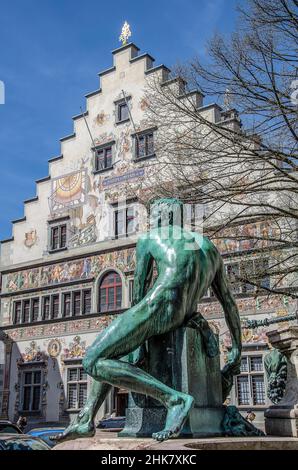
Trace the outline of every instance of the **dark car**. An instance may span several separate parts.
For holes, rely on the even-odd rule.
[[[14,424],[7,420],[0,420],[0,434],[4,433],[9,434],[23,434],[23,433],[19,427],[15,424]]]
[[[117,417],[112,417],[104,419],[99,422],[97,426],[98,429],[104,430],[119,431],[123,429],[125,425],[125,416],[119,416]]]
[[[21,450],[26,450],[24,451],[33,450],[50,450],[50,448],[45,442],[38,438],[25,434],[12,434],[4,433],[0,435],[0,450],[8,451]]]
[[[27,434],[42,439],[48,446],[53,447],[56,443],[56,441],[52,438],[59,434],[63,432],[65,428],[63,427],[48,427],[46,428],[35,428],[30,430]]]

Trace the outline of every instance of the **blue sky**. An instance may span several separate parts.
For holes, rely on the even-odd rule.
[[[60,138],[72,132],[72,116],[80,112],[80,106],[85,107],[85,94],[98,88],[98,72],[113,65],[111,51],[120,46],[118,39],[123,22],[127,20],[131,26],[132,34],[131,40],[144,52],[150,53],[156,60],[156,64],[163,63],[170,67],[176,63],[185,61],[196,55],[204,58],[206,42],[216,30],[228,35],[233,30],[236,18],[235,7],[237,0],[109,0],[0,0],[0,80],[6,84],[5,104],[0,106],[0,147],[1,169],[0,202],[0,240],[11,236],[11,225],[10,221],[23,216],[23,200],[35,196],[35,180],[48,175],[48,159],[60,154]]]

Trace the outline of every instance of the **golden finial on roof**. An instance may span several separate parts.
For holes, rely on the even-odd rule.
[[[123,42],[122,43],[122,45],[126,45],[128,40],[128,39],[131,35],[130,25],[125,21],[122,28],[121,34],[119,37],[119,41]]]

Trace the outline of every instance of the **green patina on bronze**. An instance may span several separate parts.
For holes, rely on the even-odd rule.
[[[287,377],[287,359],[281,352],[276,349],[274,349],[264,357],[264,362],[268,383],[267,394],[268,398],[275,404],[279,403],[283,397],[285,392]]]
[[[188,326],[199,330],[207,356],[212,357],[219,354],[217,339],[210,328],[207,321],[197,311],[197,304],[211,286],[223,308],[226,320],[232,339],[232,345],[227,363],[222,371],[223,400],[227,397],[233,384],[233,375],[240,373],[241,341],[241,330],[238,310],[227,281],[221,256],[211,241],[199,234],[183,230],[182,203],[176,199],[158,199],[151,205],[151,230],[139,238],[136,249],[136,264],[133,301],[133,306],[117,318],[98,336],[93,345],[89,348],[83,361],[83,367],[93,379],[92,387],[86,404],[75,420],[60,437],[60,441],[95,435],[94,417],[112,387],[124,388],[135,393],[146,395],[162,403],[167,410],[165,428],[153,434],[154,439],[162,440],[179,435],[193,405],[193,397],[167,386],[160,380],[147,373],[140,365],[144,357],[144,345],[149,340]],[[152,287],[153,263],[157,268],[158,275]]]

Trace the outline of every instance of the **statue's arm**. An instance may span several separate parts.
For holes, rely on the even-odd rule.
[[[139,238],[136,249],[136,267],[134,275],[133,301],[133,306],[140,302],[143,298],[146,292],[146,288],[148,284],[148,274],[151,273],[152,275],[152,268],[153,258],[150,252],[149,241],[147,238]]]
[[[220,264],[217,272],[212,284],[212,288],[216,296],[220,302],[224,311],[225,318],[231,337],[232,343],[232,347],[228,355],[228,360],[222,371],[223,396],[224,400],[228,396],[233,384],[233,376],[240,374],[241,354],[242,345],[241,334],[241,329],[240,318],[236,302],[232,294],[231,290],[224,268],[222,260],[220,260]]]

